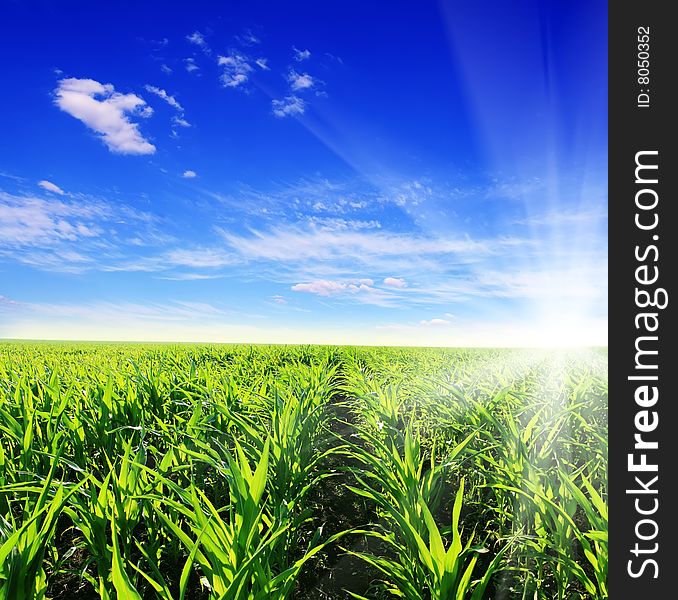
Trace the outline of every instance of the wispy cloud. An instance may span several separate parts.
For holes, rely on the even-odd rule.
[[[307,73],[300,73],[293,69],[291,69],[287,76],[287,80],[290,85],[291,90],[296,92],[297,91],[306,90],[314,87],[317,82],[312,76]]]
[[[0,246],[33,246],[48,245],[62,240],[73,241],[98,235],[98,226],[92,222],[98,207],[82,206],[72,202],[60,201],[50,201],[34,197],[14,196],[0,191]]]
[[[3,295],[0,295],[0,310],[6,309],[10,309],[22,306],[22,303],[11,299]]]
[[[446,319],[436,318],[428,320],[421,320],[419,325],[426,327],[445,327],[450,325],[452,322]]]
[[[26,181],[26,179],[17,175],[9,173],[2,171],[0,171],[0,177],[8,179],[14,181],[18,183],[22,183]]]
[[[49,192],[51,192],[59,195],[63,195],[65,194],[64,190],[54,183],[47,180],[42,180],[38,182],[38,186]]]
[[[200,70],[200,68],[197,64],[194,58],[190,57],[184,59],[184,63],[186,71],[190,73],[193,73]]]
[[[269,59],[261,57],[263,58],[258,58],[254,61],[257,66],[263,70],[267,71],[271,69],[268,65],[268,60]]]
[[[247,186],[242,186],[235,192],[227,195],[219,193],[206,192],[209,196],[235,209],[243,210],[261,217],[265,214],[273,216],[279,222],[289,216],[291,207],[304,213],[307,219],[334,219],[360,216],[362,220],[373,212],[373,208],[380,207],[383,203],[377,190],[343,181],[336,181],[321,177],[305,177],[264,191]]]
[[[495,179],[485,190],[485,198],[490,199],[524,200],[537,191],[543,190],[545,184],[543,180],[537,177],[527,178],[515,178]]]
[[[265,232],[255,231],[249,236],[223,232],[224,238],[232,248],[250,259],[263,259],[281,261],[314,260],[342,260],[368,262],[378,257],[401,256],[417,258],[429,255],[437,255],[441,256],[453,254],[474,257],[484,256],[499,252],[508,247],[522,244],[524,241],[513,238],[504,238],[476,241],[469,238],[457,238],[439,239],[383,231],[332,231],[312,228],[307,230],[297,227],[275,228]]]
[[[184,118],[179,116],[175,116],[172,120],[173,124],[177,125],[178,126],[188,128],[186,127],[191,127],[191,124]]]
[[[228,56],[219,56],[217,60],[218,65],[222,67],[221,82],[224,87],[237,88],[241,86],[247,82],[253,69],[250,63],[250,59],[237,51],[233,51]]]
[[[158,276],[157,279],[172,281],[192,281],[209,280],[218,279],[224,276],[217,274],[191,273],[179,273],[179,274],[163,276]]]
[[[287,96],[281,100],[272,100],[272,104],[273,114],[277,117],[281,118],[289,116],[299,116],[304,114],[306,107],[306,102],[302,99],[293,95],[291,96]]]
[[[374,287],[366,282],[373,280],[367,279],[345,282],[330,280],[319,280],[308,282],[298,283],[289,288],[295,292],[301,292],[313,294],[327,298],[332,297],[337,297],[341,299],[349,299],[360,303],[386,307],[393,307],[397,305],[397,296],[389,292]]]
[[[303,115],[309,103],[297,94],[307,93],[312,90],[316,90],[316,96],[327,95],[323,92],[317,91],[318,86],[325,84],[320,80],[306,72],[300,72],[292,66],[289,66],[285,76],[288,86],[288,93],[284,98],[272,100],[272,104],[273,114],[277,117],[281,118],[289,116],[298,116]],[[293,48],[293,54],[295,62],[301,62],[309,59],[311,55],[310,51]]]
[[[565,210],[551,211],[537,214],[533,214],[525,218],[514,221],[514,224],[533,226],[545,226],[555,228],[565,227],[569,225],[597,225],[602,221],[607,220],[607,212],[603,206],[577,210]]]
[[[542,302],[550,298],[562,303],[563,299],[574,301],[600,299],[606,294],[606,288],[599,283],[607,281],[607,266],[604,258],[591,253],[587,264],[579,266],[553,264],[547,269],[540,269],[532,267],[517,268],[511,272],[499,271],[488,269],[477,274],[473,280],[477,295],[502,298],[530,298]]]
[[[148,44],[155,50],[159,50],[165,48],[169,45],[169,39],[165,37],[164,38],[158,39],[142,40]]]
[[[204,36],[200,31],[196,31],[191,34],[186,36],[186,39],[191,43],[197,46],[204,52],[209,55],[211,54],[211,50]]]
[[[98,302],[69,304],[26,302],[14,303],[19,310],[48,317],[63,318],[76,318],[84,320],[109,319],[113,321],[122,321],[151,320],[165,322],[190,320],[202,321],[218,316],[233,315],[233,311],[225,310],[212,304],[201,302],[172,301],[168,302],[143,304],[130,302]]]
[[[203,268],[218,268],[231,265],[237,262],[233,254],[224,251],[220,249],[208,248],[194,248],[192,249],[179,249],[173,250],[165,254],[162,260],[165,264],[180,267]]]
[[[255,35],[251,29],[247,29],[240,35],[236,36],[236,40],[241,44],[247,46],[252,46],[257,45],[261,43],[261,39],[256,35]]]
[[[6,260],[32,266],[40,269],[67,272],[79,272],[91,268],[103,268],[108,260],[120,260],[129,251],[133,235],[140,240],[153,240],[155,245],[167,243],[169,237],[156,232],[155,217],[119,203],[110,203],[99,199],[73,194],[69,197],[49,198],[15,195],[0,191],[0,255]]]
[[[300,62],[309,59],[312,53],[307,49],[301,50],[293,46],[293,56],[296,61]]]
[[[307,217],[307,221],[312,227],[329,231],[338,231],[372,229],[377,229],[381,228],[381,223],[376,220],[370,220],[348,219],[336,217],[319,217],[312,215]]]
[[[123,260],[119,260],[100,267],[102,271],[111,272],[124,272],[153,273],[160,274],[156,278],[177,280],[204,279],[208,278],[204,271],[209,269],[209,278],[216,278],[224,276],[224,272],[218,272],[222,268],[242,264],[237,256],[221,248],[193,246],[175,248],[150,255],[133,257]],[[198,270],[203,272],[198,274]]]
[[[177,101],[175,97],[169,94],[163,89],[150,85],[145,85],[145,90],[159,97],[172,107],[183,114],[184,110],[180,103]]]
[[[191,127],[191,124],[184,118],[184,108],[174,96],[168,93],[164,89],[150,85],[146,85],[145,88],[148,92],[153,94],[165,101],[168,105],[176,110],[177,114],[172,117],[172,124],[181,127]],[[173,131],[173,137],[178,137],[177,133]]]
[[[513,265],[527,264],[545,250],[535,240],[510,237],[475,239],[463,235],[444,238],[378,229],[327,229],[313,226],[291,225],[242,234],[220,229],[234,268],[256,269],[262,277],[270,277],[280,282],[290,281],[294,291],[324,296],[349,296],[358,292],[369,293],[370,301],[384,305],[436,305],[466,301],[475,298],[512,298],[543,302],[558,289],[561,297],[591,299],[599,296],[594,281],[606,274],[601,271],[588,275],[581,269],[578,283],[565,267],[559,267],[554,257],[549,269],[530,273],[517,270],[503,272],[499,269],[503,261],[510,260]],[[350,279],[356,271],[362,271],[367,276],[361,280]],[[557,281],[568,282],[569,290],[564,291]]]
[[[152,110],[143,99],[132,93],[126,94],[117,93],[112,84],[103,84],[91,79],[68,78],[60,80],[55,91],[55,103],[63,111],[81,121],[99,135],[101,139],[112,152],[123,154],[143,155],[155,153],[156,147],[143,137],[139,130],[138,124],[131,121],[130,116],[148,117],[152,114]]]
[[[164,74],[169,75],[173,73],[173,69],[164,63],[160,65],[160,69]]]
[[[191,170],[186,170],[182,173],[182,177],[191,179],[197,177],[197,173],[195,171]]]

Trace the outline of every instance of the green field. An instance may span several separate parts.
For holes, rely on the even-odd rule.
[[[544,351],[277,346],[87,344],[3,342],[0,351],[0,600],[44,598],[280,599],[403,598],[413,600],[607,598],[607,354],[602,350],[568,354]]]

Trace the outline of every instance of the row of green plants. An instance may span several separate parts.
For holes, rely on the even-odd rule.
[[[367,532],[392,546],[386,556],[365,555],[361,556],[384,576],[378,587],[391,595],[416,600],[424,599],[505,597],[538,599],[607,598],[607,525],[606,480],[607,450],[606,425],[607,386],[604,377],[604,356],[592,354],[574,358],[519,353],[502,365],[505,372],[480,378],[471,370],[448,369],[447,377],[440,373],[408,380],[398,376],[399,367],[366,368],[360,361],[353,363],[346,390],[355,400],[359,443],[352,445],[352,454],[362,462],[354,474],[359,485],[353,490],[379,506],[380,525]]]
[[[321,575],[334,569],[327,556],[343,553],[359,559],[374,577],[368,589],[352,589],[348,581],[343,597],[375,599],[393,597],[422,600],[502,598],[540,599],[607,598],[607,505],[606,498],[607,432],[607,391],[604,352],[562,355],[501,350],[480,350],[274,346],[191,346],[3,343],[0,352],[0,599],[65,598],[199,598],[243,600],[302,598],[322,597]],[[336,499],[323,493],[332,478],[369,509],[339,532],[323,519]]]

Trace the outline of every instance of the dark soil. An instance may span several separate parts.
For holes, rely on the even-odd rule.
[[[342,539],[326,548],[317,561],[310,563],[299,579],[294,598],[298,600],[342,600],[351,598],[345,589],[361,595],[366,594],[372,583],[378,576],[378,572],[361,559],[349,554],[345,550],[360,552],[374,550],[374,541],[358,534],[349,534]],[[311,505],[315,507],[317,525],[323,525],[324,537],[352,528],[365,528],[376,519],[375,511],[361,498],[349,490],[347,486],[356,484],[354,478],[348,469],[359,464],[343,454],[329,457],[325,467],[337,474],[322,481],[310,498]],[[339,445],[354,433],[354,416],[345,397],[336,394],[329,407],[332,414],[331,431],[334,437],[333,445]]]

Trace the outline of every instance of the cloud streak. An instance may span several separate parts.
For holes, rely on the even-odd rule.
[[[236,251],[251,260],[291,261],[326,260],[349,260],[364,263],[379,257],[424,257],[434,255],[457,255],[461,257],[472,258],[497,253],[507,248],[527,244],[525,240],[514,238],[504,238],[476,241],[467,237],[442,239],[382,231],[329,230],[291,226],[286,228],[274,228],[268,231],[254,231],[248,236],[222,231],[224,239]]]
[[[320,280],[295,284],[290,289],[295,292],[299,292],[308,293],[327,298],[331,297],[348,298],[364,304],[369,304],[384,307],[393,307],[397,305],[397,297],[390,293],[372,286],[372,280],[368,279],[363,279],[356,281],[343,282],[330,280]]]
[[[182,114],[184,110],[180,103],[177,101],[175,97],[169,94],[163,89],[150,85],[145,85],[145,89],[149,92],[154,94],[162,99],[169,105],[174,108]]]
[[[62,241],[69,241],[73,242],[98,235],[98,226],[93,222],[98,208],[76,205],[78,204],[62,201],[50,201],[34,197],[14,196],[0,191],[0,246],[9,247],[45,246]]]
[[[47,180],[42,180],[38,182],[38,186],[49,192],[59,195],[65,195],[64,190],[54,183]]]
[[[104,271],[107,261],[120,260],[127,254],[149,243],[155,245],[167,243],[170,237],[156,230],[156,217],[125,205],[73,194],[69,197],[45,198],[12,194],[0,190],[0,255],[4,260],[31,266],[43,270],[66,272],[77,272],[97,268]]]
[[[195,61],[195,59],[191,57],[189,57],[184,59],[184,62],[185,70],[190,73],[193,73],[200,70],[200,68]]]

